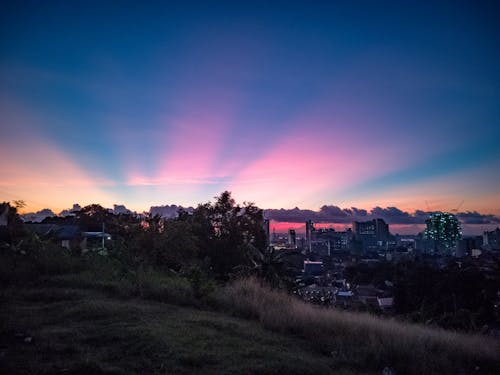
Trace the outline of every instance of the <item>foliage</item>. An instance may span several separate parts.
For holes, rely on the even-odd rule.
[[[241,274],[248,276],[255,276],[273,288],[281,288],[290,289],[293,287],[294,275],[297,274],[297,269],[295,268],[291,259],[298,252],[286,250],[276,250],[274,247],[270,246],[263,250],[255,249],[251,257],[251,265],[247,267],[241,267]]]
[[[3,247],[9,247],[16,251],[23,239],[26,234],[26,231],[23,225],[23,223],[17,211],[17,206],[11,206],[9,202],[0,203],[0,215],[6,215],[2,218],[7,220],[7,226],[0,226],[0,245],[3,245]],[[16,200],[16,204],[18,203]]]
[[[472,261],[462,261],[459,265],[453,261],[443,269],[422,261],[417,262],[385,263],[368,265],[360,264],[346,268],[344,275],[351,284],[372,284],[381,289],[387,288],[385,281],[390,281],[393,285],[395,312],[400,316],[411,321],[436,325],[444,328],[474,331],[478,331],[485,325],[500,326],[500,311],[494,306],[498,298],[497,294],[500,284],[500,264],[496,264],[490,272],[481,269]]]
[[[208,277],[201,267],[195,265],[191,267],[184,272],[184,275],[190,283],[194,296],[197,300],[201,300],[205,299],[209,296],[215,291],[216,287],[215,282]]]
[[[447,328],[478,331],[485,324],[495,324],[500,325],[500,316],[494,306],[500,282],[500,265],[496,264],[496,269],[488,275],[471,262],[465,262],[459,266],[453,263],[443,269],[439,269],[425,264],[408,263],[398,270],[395,286],[395,306],[397,313],[406,314],[414,321],[432,323]]]
[[[211,271],[218,279],[227,280],[231,274],[235,272],[235,267],[251,264],[251,257],[255,250],[263,250],[266,246],[266,239],[263,227],[263,211],[251,203],[246,203],[242,206],[236,204],[230,193],[225,191],[212,203],[201,204],[194,210],[193,215],[181,214],[178,220],[189,223],[198,246],[200,259],[206,259],[210,262]]]

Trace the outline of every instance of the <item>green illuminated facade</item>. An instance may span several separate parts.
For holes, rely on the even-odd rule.
[[[440,212],[434,213],[426,221],[425,237],[431,241],[434,252],[445,255],[452,255],[453,252],[457,245],[457,241],[461,239],[462,235],[460,223],[456,217],[449,213]]]

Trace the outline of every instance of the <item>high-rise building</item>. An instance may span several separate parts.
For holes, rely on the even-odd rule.
[[[330,251],[337,251],[346,250],[350,248],[353,237],[353,233],[351,229],[344,231],[337,231],[333,228],[325,228],[321,229],[315,229],[313,237],[316,241],[321,241],[326,244]]]
[[[500,250],[500,228],[497,227],[495,230],[491,231],[485,231],[483,234],[483,245],[486,249],[493,250]]]
[[[293,229],[289,229],[288,234],[288,245],[295,248],[297,244],[296,241],[296,231]]]
[[[390,235],[389,231],[389,227],[383,219],[374,219],[369,221],[363,222],[359,222],[355,221],[352,223],[354,235],[356,240],[361,242],[364,250],[372,250],[384,247],[389,239]]]
[[[457,241],[461,239],[462,236],[460,223],[456,217],[452,214],[444,212],[438,212],[432,214],[429,219],[426,220],[426,228],[424,233],[426,238],[431,241],[431,249],[434,253],[438,253],[444,255],[451,255],[455,250],[457,246]]]
[[[305,224],[306,224],[306,250],[307,252],[311,252],[312,248],[311,249],[312,237],[312,232],[314,229],[313,224],[311,220],[307,220]]]

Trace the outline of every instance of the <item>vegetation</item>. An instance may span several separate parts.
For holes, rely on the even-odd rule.
[[[257,323],[231,317],[218,312],[196,309],[130,297],[126,299],[114,295],[87,288],[69,287],[39,286],[37,287],[9,288],[2,290],[0,316],[0,372],[4,374],[218,374],[304,374],[331,373],[331,359],[308,348],[307,342],[296,338],[267,331]]]
[[[385,281],[389,281],[394,285],[395,311],[399,317],[409,321],[436,325],[444,328],[477,332],[487,325],[500,326],[500,320],[499,309],[494,307],[498,300],[497,294],[500,283],[500,262],[492,263],[491,269],[480,268],[472,260],[463,260],[458,264],[454,262],[449,264],[445,268],[440,268],[422,261],[397,263],[363,264],[354,265],[346,269],[345,275],[352,284],[372,284],[382,289],[387,288]]]
[[[264,327],[277,332],[290,334],[306,339],[315,350],[333,357],[337,366],[347,366],[356,371],[362,372],[368,369],[380,369],[388,366],[402,374],[425,374],[440,373],[469,374],[473,373],[492,374],[500,371],[500,345],[497,341],[480,336],[463,334],[378,318],[367,314],[342,312],[334,309],[324,309],[302,302],[282,292],[263,287],[254,279],[242,279],[225,288],[224,293],[220,296],[222,304],[236,315],[259,320]]]
[[[262,211],[251,204],[237,205],[226,191],[215,202],[198,206],[192,214],[181,212],[178,218],[165,221],[158,217],[147,216],[140,219],[127,215],[111,215],[99,205],[87,206],[72,219],[89,230],[104,226],[114,239],[105,253],[62,249],[48,236],[44,237],[26,231],[13,208],[9,206],[10,219],[0,250],[0,372],[12,374],[86,373],[107,374],[149,373],[200,374],[222,373],[235,374],[321,374],[379,374],[386,366],[398,374],[471,373],[492,374],[500,372],[500,343],[482,336],[468,335],[383,319],[364,314],[346,313],[304,304],[279,289],[287,286],[288,262],[284,255],[266,247],[262,227]],[[354,272],[355,277],[366,277]]]

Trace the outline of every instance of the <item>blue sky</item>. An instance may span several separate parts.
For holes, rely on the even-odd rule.
[[[425,201],[431,201],[438,209],[449,210],[465,199],[464,209],[500,214],[500,193],[498,173],[500,169],[500,46],[499,6],[493,2],[327,2],[185,2],[61,1],[31,2],[5,3],[0,22],[0,116],[2,157],[0,195],[4,200],[24,199],[33,210],[45,207],[62,210],[75,202],[122,203],[137,210],[164,203],[191,205],[208,200],[223,190],[230,189],[238,200],[255,201],[259,206],[273,208],[297,206],[314,209],[328,203],[346,207],[396,206],[411,210],[424,208]]]

